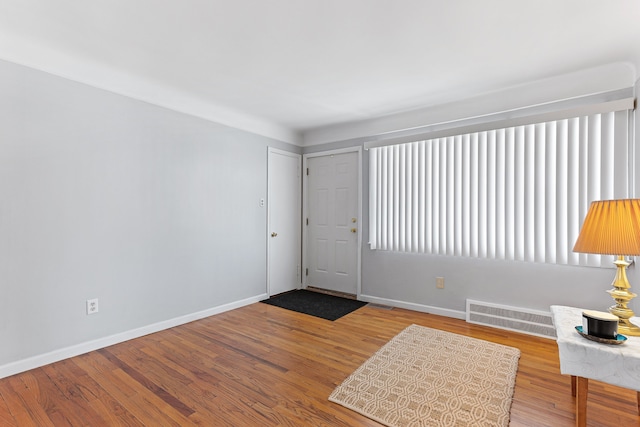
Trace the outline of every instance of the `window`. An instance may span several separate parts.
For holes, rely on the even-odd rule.
[[[606,112],[468,133],[394,145],[369,148],[370,170],[369,195],[370,244],[372,249],[562,264],[600,266],[601,256],[573,253],[572,249],[591,201],[604,199],[628,197],[630,176],[628,134],[630,114],[627,110]],[[610,265],[610,260],[606,257],[603,265]]]

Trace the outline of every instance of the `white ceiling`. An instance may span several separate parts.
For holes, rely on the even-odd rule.
[[[109,90],[299,144],[309,130],[432,106],[605,64],[625,62],[640,70],[640,0],[394,0],[0,0],[0,57]]]

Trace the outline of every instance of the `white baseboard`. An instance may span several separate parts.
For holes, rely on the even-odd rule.
[[[466,312],[436,307],[420,304],[382,298],[361,294],[358,298],[362,301],[385,305],[433,314],[464,320],[466,319]]]
[[[269,296],[265,293],[260,295],[241,300],[160,322],[98,339],[75,345],[0,366],[0,378],[4,378],[18,373],[23,372],[65,359],[136,338],[184,324],[248,305],[265,299]]]

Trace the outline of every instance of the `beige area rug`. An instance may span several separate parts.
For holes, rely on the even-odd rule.
[[[519,349],[412,324],[388,342],[333,391],[328,400],[349,408],[385,425],[393,427],[416,426],[483,426],[508,426],[511,404],[520,354]]]

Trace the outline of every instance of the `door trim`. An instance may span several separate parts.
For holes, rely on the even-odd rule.
[[[348,153],[357,153],[358,160],[357,165],[358,169],[357,174],[357,221],[360,231],[357,235],[356,287],[357,291],[356,297],[359,299],[362,291],[361,286],[361,269],[362,247],[362,236],[364,229],[362,221],[362,146],[346,148],[303,154],[302,180],[303,184],[302,209],[302,280],[303,289],[308,287],[308,277],[305,273],[307,268],[309,267],[307,250],[308,236],[308,232],[305,219],[308,217],[308,180],[306,172],[309,158]]]
[[[267,199],[266,203],[267,211],[267,220],[265,237],[267,258],[266,261],[266,295],[271,296],[270,272],[271,264],[270,242],[271,222],[271,204],[272,196],[271,192],[272,180],[272,175],[269,169],[270,163],[272,153],[275,154],[293,157],[297,160],[298,166],[298,179],[302,174],[301,164],[302,162],[302,155],[297,153],[268,147],[267,168]],[[300,197],[298,211],[301,214],[304,203],[303,197]],[[302,269],[301,268],[298,274],[300,280],[298,283],[298,288],[303,283],[302,279],[303,279]],[[297,184],[299,195],[302,188],[302,181],[299,179]],[[302,228],[302,216],[299,217],[300,221],[297,225]],[[298,266],[302,265],[300,257],[298,259]],[[303,244],[300,240],[298,244]],[[298,256],[302,256],[301,251]]]

